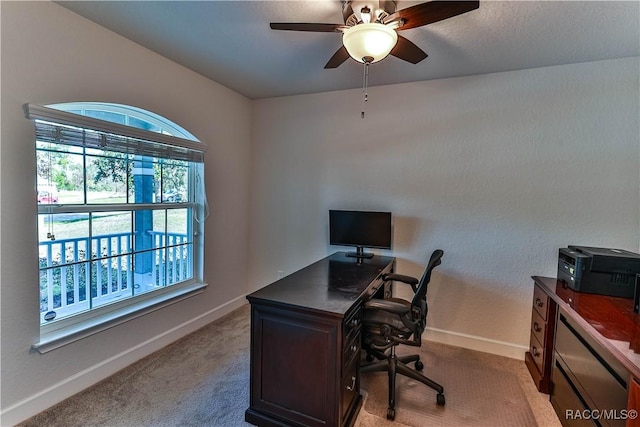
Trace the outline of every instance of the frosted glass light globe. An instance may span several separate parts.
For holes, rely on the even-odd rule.
[[[367,62],[374,63],[386,58],[397,43],[397,35],[396,31],[380,23],[363,23],[351,27],[344,31],[343,36],[343,43],[350,56],[357,61],[364,63],[366,58],[371,60]]]

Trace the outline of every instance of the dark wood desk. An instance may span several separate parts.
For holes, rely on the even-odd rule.
[[[360,261],[345,256],[345,252],[338,252],[247,296],[251,306],[250,406],[245,413],[245,421],[260,426],[352,426],[361,405],[359,365],[360,361],[360,328],[363,300],[391,293],[382,280],[382,276],[393,271],[395,258],[378,256]]]

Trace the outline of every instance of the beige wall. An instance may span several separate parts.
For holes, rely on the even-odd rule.
[[[258,288],[276,278],[277,269],[288,273],[331,252],[348,248],[328,247],[328,209],[391,210],[394,216],[393,254],[398,258],[398,272],[419,275],[431,251],[439,247],[446,253],[432,280],[429,320],[431,338],[520,358],[528,346],[532,291],[532,275],[556,276],[557,249],[569,244],[614,247],[637,251],[639,243],[639,58],[606,61],[370,88],[365,118],[361,120],[362,90],[344,91],[255,101],[253,109],[250,289]]]
[[[234,92],[149,51],[57,5],[47,2],[4,2],[0,4],[2,55],[1,83],[2,97],[1,138],[1,284],[2,394],[3,426],[39,411],[215,318],[228,307],[245,303],[247,258],[250,149],[250,101]],[[181,125],[210,146],[206,156],[206,187],[212,213],[206,223],[205,278],[209,285],[205,293],[41,356],[29,348],[39,338],[37,251],[33,124],[23,116],[21,105],[26,102],[44,104],[71,101],[102,101],[133,105],[159,114]]]

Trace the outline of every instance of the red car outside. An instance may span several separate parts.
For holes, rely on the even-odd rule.
[[[49,204],[57,204],[59,200],[57,195],[54,195],[47,191],[38,191],[37,198],[38,203]]]

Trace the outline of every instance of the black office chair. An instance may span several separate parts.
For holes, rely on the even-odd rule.
[[[437,405],[445,405],[444,390],[442,386],[418,372],[422,370],[424,366],[418,355],[396,357],[395,347],[400,344],[415,346],[421,346],[421,337],[426,325],[426,319],[428,308],[426,297],[427,289],[432,270],[441,263],[443,251],[439,249],[433,252],[422,277],[419,281],[412,277],[394,273],[386,275],[384,281],[392,281],[409,284],[415,293],[411,302],[397,298],[373,299],[365,302],[363,320],[363,348],[367,353],[367,361],[372,362],[375,358],[380,361],[362,365],[361,372],[388,371],[389,381],[389,404],[386,417],[392,421],[395,417],[395,373],[406,376],[422,383],[437,391]],[[415,371],[406,365],[411,362],[415,362]]]

